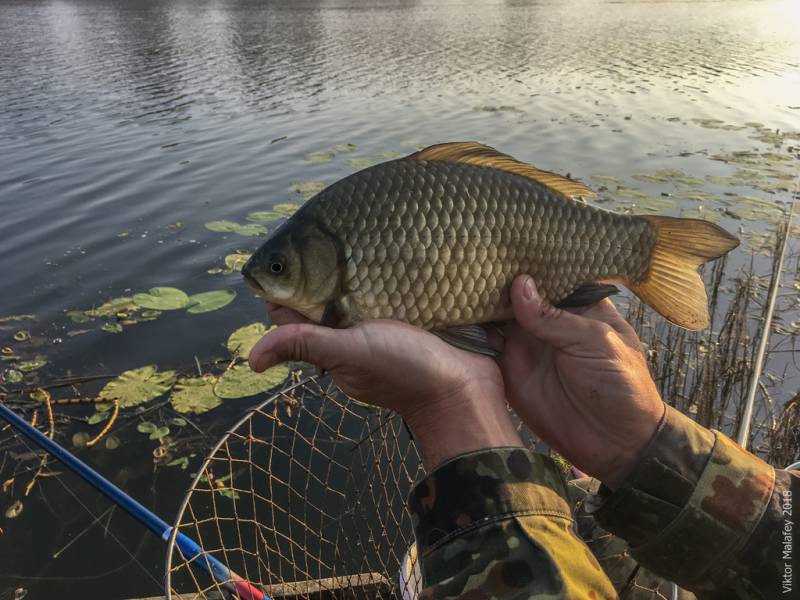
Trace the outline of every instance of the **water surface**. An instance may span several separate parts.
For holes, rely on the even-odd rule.
[[[653,208],[664,214],[706,211],[732,231],[769,232],[780,212],[743,220],[730,195],[747,195],[784,206],[788,192],[709,182],[702,202],[675,194],[682,187],[671,182],[638,182],[630,177],[672,168],[696,178],[730,177],[738,167],[710,157],[740,151],[785,153],[798,138],[764,141],[766,131],[800,132],[800,7],[793,1],[667,2],[386,1],[216,2],[80,1],[0,1],[0,272],[3,276],[0,317],[32,313],[36,321],[1,325],[0,340],[6,346],[20,327],[30,330],[35,339],[19,351],[49,360],[39,373],[41,382],[62,376],[118,372],[150,363],[181,368],[225,354],[223,344],[230,330],[260,318],[263,311],[235,274],[208,274],[231,252],[256,248],[259,238],[211,232],[203,224],[222,219],[244,222],[248,213],[303,199],[290,186],[305,182],[330,183],[366,164],[442,141],[479,140],[543,168],[571,174],[597,186],[609,175],[666,203]],[[53,560],[51,556],[92,522],[83,509],[56,481],[37,486],[19,519],[0,521],[0,599],[22,586],[34,597],[127,597],[157,593],[163,559],[162,547],[115,511],[109,530],[128,546],[125,552],[98,526]],[[226,288],[240,292],[234,303],[223,310],[195,316],[176,311],[116,334],[73,323],[65,314],[155,286],[174,286],[191,293]],[[131,421],[129,443],[112,455],[95,450],[83,454],[170,520],[189,479],[185,471],[152,468],[153,443],[138,435]],[[208,444],[249,402],[237,402],[208,421]],[[106,504],[70,477],[64,480],[97,515]],[[636,199],[616,197],[612,184],[607,195],[618,209],[646,210]],[[308,156],[343,144],[356,146],[321,163]],[[754,248],[746,243],[734,254],[734,263],[745,264]],[[63,407],[62,414],[90,414]]]

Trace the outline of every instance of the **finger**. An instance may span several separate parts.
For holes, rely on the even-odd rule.
[[[271,323],[275,325],[284,325],[292,323],[311,323],[309,319],[297,312],[288,308],[271,302],[267,302],[267,311]]]
[[[557,348],[565,348],[575,345],[583,344],[596,338],[598,333],[598,322],[592,319],[556,308],[543,300],[539,295],[534,282],[530,276],[524,275],[518,277],[512,282],[511,297],[515,319],[526,332]]]
[[[309,362],[330,371],[335,365],[347,360],[352,351],[351,335],[345,330],[337,330],[313,324],[301,323],[293,323],[281,326],[263,336],[252,349],[249,355],[249,364],[254,371],[261,372],[274,365],[288,361],[298,361]]]
[[[608,324],[621,336],[628,346],[637,349],[641,349],[641,342],[633,328],[619,312],[613,302],[608,297],[600,302],[592,306],[588,310],[583,313],[583,316],[602,321]]]

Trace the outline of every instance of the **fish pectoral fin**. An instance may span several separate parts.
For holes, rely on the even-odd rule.
[[[457,326],[444,329],[438,329],[431,332],[439,337],[444,341],[460,349],[495,358],[500,355],[500,352],[493,348],[489,341],[487,332],[484,326],[480,325],[466,325],[464,326]]]
[[[527,178],[547,187],[558,194],[567,198],[580,197],[595,197],[596,193],[581,182],[547,171],[542,170],[530,164],[522,162],[491,147],[475,142],[454,142],[433,145],[410,155],[406,159],[420,160],[456,162],[491,168],[513,173]]]
[[[319,323],[324,326],[334,328],[340,325],[342,321],[342,315],[338,304],[334,301],[330,301],[325,304]]]
[[[568,296],[555,305],[559,308],[574,308],[592,305],[612,295],[619,293],[619,288],[614,285],[597,283],[593,283],[580,286],[576,289]]]

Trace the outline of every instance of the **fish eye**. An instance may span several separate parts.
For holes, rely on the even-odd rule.
[[[281,255],[272,255],[269,260],[269,269],[271,274],[275,275],[279,275],[285,271],[285,258]]]

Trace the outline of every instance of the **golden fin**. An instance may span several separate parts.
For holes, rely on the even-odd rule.
[[[628,282],[627,286],[643,301],[652,307],[668,320],[675,324],[690,330],[701,330],[709,325],[706,290],[703,281],[697,269],[701,264],[724,255],[739,244],[739,240],[717,225],[703,220],[666,217],[646,216],[647,220],[656,228],[657,236],[651,255],[650,267],[643,281],[636,283]]]
[[[535,181],[547,187],[560,195],[570,198],[578,196],[591,197],[596,196],[595,192],[580,182],[557,174],[539,169],[532,165],[521,162],[508,155],[501,153],[495,149],[476,142],[455,142],[433,145],[410,155],[407,159],[456,162],[492,168],[517,174]]]

